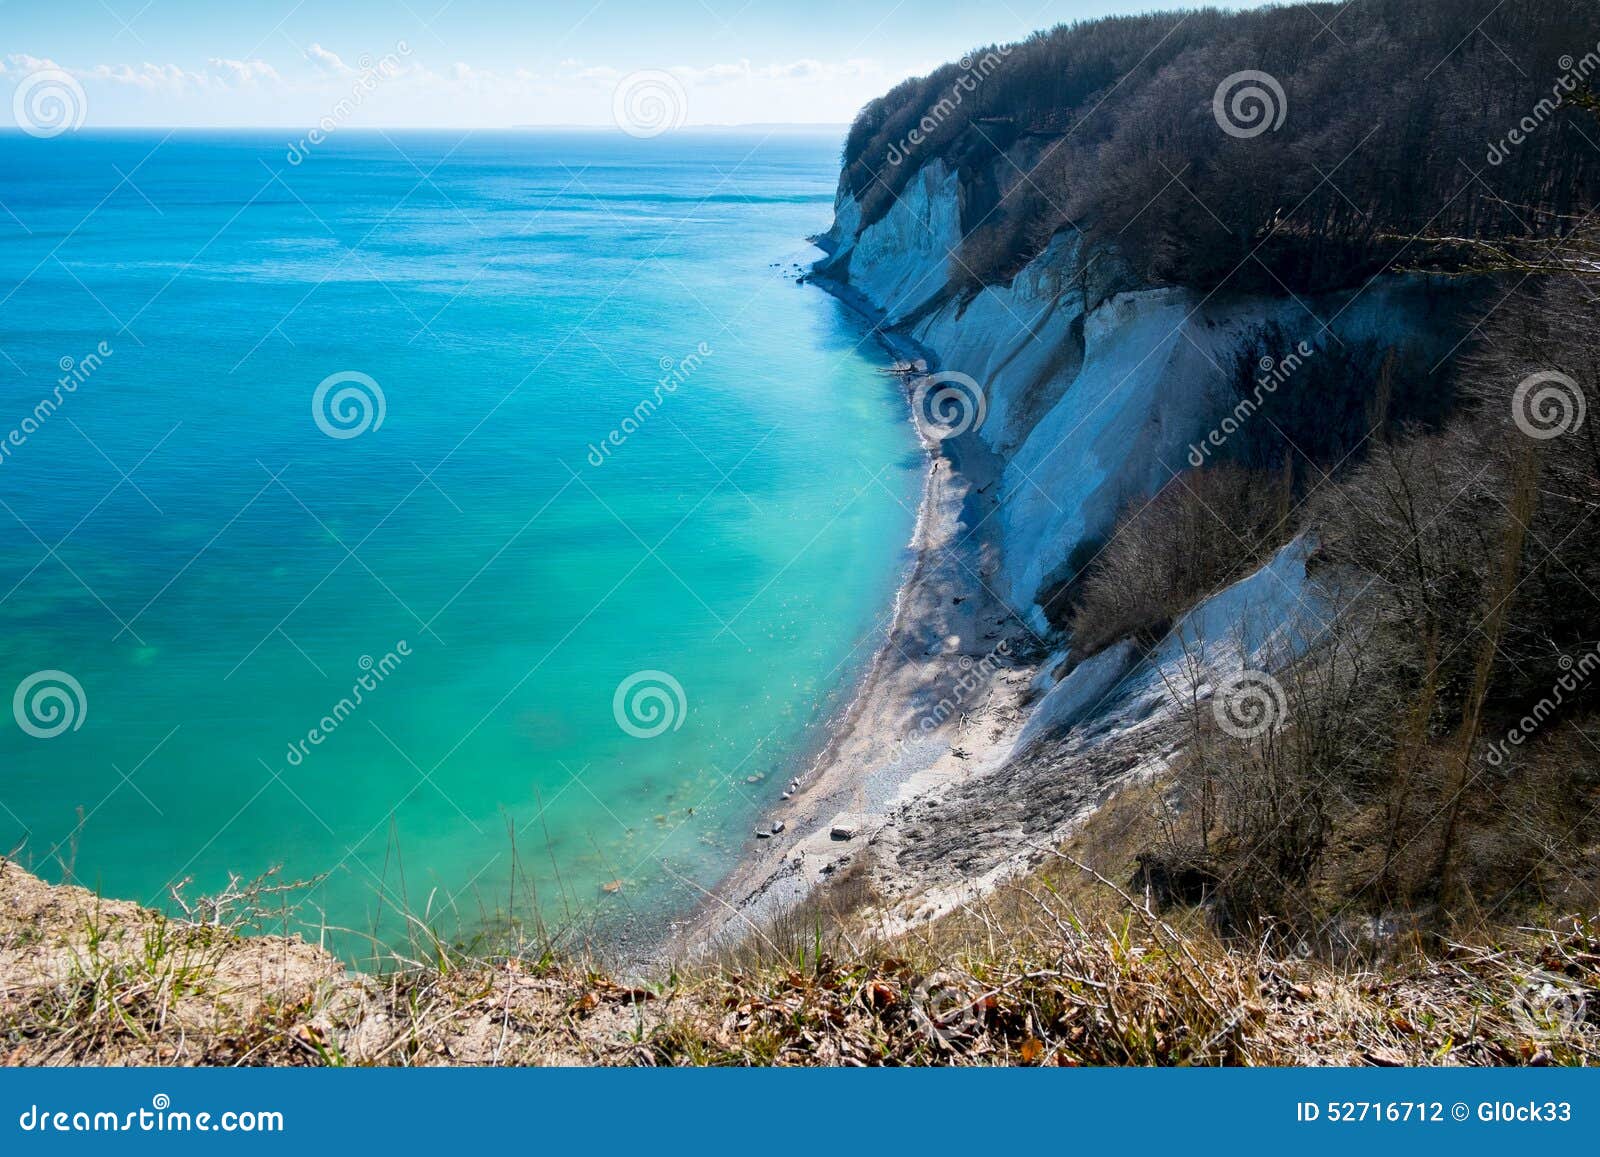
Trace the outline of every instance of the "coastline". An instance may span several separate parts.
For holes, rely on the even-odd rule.
[[[765,933],[766,927],[851,868],[865,868],[881,901],[909,901],[926,885],[943,882],[898,866],[894,829],[910,804],[925,802],[942,787],[992,771],[1011,755],[1022,729],[1038,648],[1031,632],[988,588],[999,550],[997,510],[1002,463],[973,430],[942,442],[924,441],[926,461],[911,547],[914,556],[895,598],[891,622],[850,699],[827,726],[827,738],[798,778],[799,790],[764,813],[761,824],[781,823],[783,830],[767,838],[746,835],[743,859],[672,928],[654,958],[697,959]],[[937,362],[930,351],[884,325],[882,317],[851,287],[813,273],[805,280],[833,296],[872,327],[872,337],[895,360]]]

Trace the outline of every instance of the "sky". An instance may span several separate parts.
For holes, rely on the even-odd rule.
[[[906,77],[922,74],[976,46],[1019,39],[1035,30],[1082,18],[1163,7],[1154,0],[481,0],[0,0],[0,132],[42,112],[19,107],[59,96],[82,126],[308,127],[331,122],[356,127],[506,127],[524,125],[612,125],[623,119],[650,127],[766,123],[847,123],[864,103]]]

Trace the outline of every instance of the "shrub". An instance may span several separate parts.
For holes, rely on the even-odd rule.
[[[1265,474],[1228,464],[1177,475],[1152,501],[1128,508],[1082,578],[1072,617],[1073,650],[1080,660],[1127,636],[1149,645],[1165,633],[1174,618],[1204,596],[1241,577],[1290,536],[1284,485]]]

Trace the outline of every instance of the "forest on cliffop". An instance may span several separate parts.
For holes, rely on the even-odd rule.
[[[1110,18],[1059,26],[1011,46],[990,45],[895,88],[860,111],[845,143],[843,186],[861,202],[865,223],[880,219],[920,165],[938,156],[962,173],[963,265],[975,282],[1006,278],[1062,230],[1081,232],[1090,250],[1111,245],[1143,283],[1317,290],[1359,283],[1398,256],[1416,267],[1454,267],[1472,254],[1458,239],[1552,233],[1562,219],[1600,194],[1600,141],[1569,94],[1600,74],[1600,22],[1587,0],[1500,4],[1492,0],[1363,0],[1354,4],[1297,4],[1232,14],[1209,10]],[[1245,71],[1266,72],[1281,88],[1265,108],[1239,105],[1241,119],[1267,115],[1277,126],[1253,138],[1219,135],[1212,105],[1220,79]],[[1526,119],[1535,127],[1519,145],[1508,138]],[[1177,180],[1191,195],[1163,197]]]

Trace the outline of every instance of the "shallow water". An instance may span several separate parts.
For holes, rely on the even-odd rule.
[[[830,297],[793,279],[830,215],[839,143],[830,136],[676,135],[651,141],[586,134],[339,134],[291,166],[280,136],[138,133],[0,139],[0,625],[5,641],[0,691],[32,683],[0,733],[0,849],[118,896],[159,902],[178,879],[199,893],[282,864],[284,879],[322,878],[304,914],[345,930],[344,951],[401,934],[394,907],[430,911],[448,931],[535,906],[552,927],[659,920],[717,879],[869,659],[907,556],[919,455],[898,391],[861,324]]]

